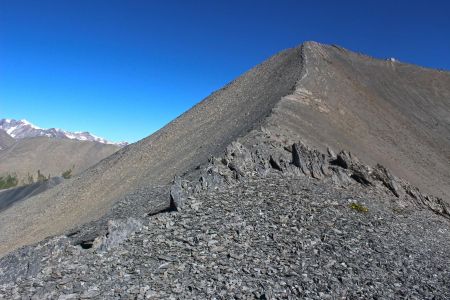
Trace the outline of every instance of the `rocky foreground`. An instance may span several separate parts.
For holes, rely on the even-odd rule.
[[[362,164],[346,151],[336,155],[330,150],[326,156],[299,143],[282,142],[261,137],[259,132],[252,147],[233,142],[222,158],[211,158],[209,164],[176,179],[171,186],[157,187],[119,202],[111,213],[100,220],[81,227],[74,231],[19,250],[0,260],[0,298],[7,299],[276,299],[334,299],[338,298],[361,299],[450,299],[450,225],[447,205],[439,199],[423,195],[416,189],[392,175],[381,166],[371,168]],[[160,207],[146,207],[146,199],[160,197]]]

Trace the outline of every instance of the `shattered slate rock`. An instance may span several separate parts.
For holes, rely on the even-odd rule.
[[[352,172],[351,178],[352,178],[358,182],[364,185],[370,185],[371,183],[371,179],[370,181],[369,174],[366,172],[364,172],[360,170],[356,170]]]
[[[413,210],[399,214],[390,208],[393,196],[354,182],[345,189],[337,189],[331,181],[320,181],[307,177],[285,177],[282,172],[274,172],[266,177],[249,177],[236,183],[232,189],[213,189],[203,190],[187,202],[183,210],[153,215],[144,220],[142,228],[106,253],[91,249],[79,250],[78,246],[68,244],[64,251],[42,253],[43,266],[40,272],[0,285],[0,295],[7,300],[17,297],[33,297],[41,299],[70,299],[76,295],[76,299],[119,299],[123,298],[152,299],[226,299],[233,298],[254,299],[270,297],[274,299],[321,299],[332,298],[365,299],[369,298],[390,299],[408,298],[419,299],[448,299],[450,292],[449,284],[450,236],[449,221],[427,210]],[[350,208],[350,203],[359,203],[368,209],[365,214]],[[47,241],[40,248],[50,247],[54,241]],[[190,203],[201,203],[201,209],[195,209]]]
[[[186,200],[185,197],[181,181],[181,178],[178,176],[176,176],[170,188],[170,197],[171,199],[170,206],[178,210],[182,209]]]
[[[302,150],[304,149],[296,143],[292,145],[292,163],[299,168],[300,168],[305,175],[311,175],[311,173],[308,167]]]
[[[375,168],[373,173],[374,177],[381,181],[395,196],[400,197],[404,195],[404,191],[398,181],[387,169],[382,166],[378,164]]]
[[[339,166],[345,169],[351,169],[354,164],[358,163],[358,161],[350,152],[343,150],[337,156],[334,162],[334,164]]]
[[[132,234],[142,229],[142,224],[140,221],[133,218],[129,218],[125,220],[110,220],[108,223],[108,233],[104,236],[98,238],[94,240],[93,248],[99,251],[108,251],[118,246],[128,238]]]
[[[351,183],[352,185],[352,180],[350,176],[347,174],[346,170],[338,167],[333,166],[331,167],[332,173],[332,180],[335,185],[345,187],[350,185]]]
[[[294,143],[292,147],[292,164],[300,168],[305,175],[310,176],[317,179],[321,179],[328,175],[329,175],[328,168],[328,162],[325,156],[316,150],[313,150],[301,143]]]
[[[171,186],[153,187],[139,191],[124,198],[101,220],[87,224],[66,236],[50,238],[36,245],[28,246],[0,259],[0,299],[293,299],[450,299],[450,222],[448,205],[441,199],[423,194],[416,188],[390,174],[388,170],[377,166],[373,171],[349,154],[340,156],[347,161],[346,168],[342,164],[328,163],[333,159],[299,142],[287,147],[266,133],[247,143],[233,143],[222,157],[213,157],[190,173],[175,178]],[[398,198],[389,185],[393,182],[405,192]],[[364,210],[352,209],[356,204]]]
[[[277,158],[272,157],[274,156],[270,156],[269,162],[272,168],[277,170],[279,171],[283,171],[283,169],[281,165],[280,160]]]
[[[327,148],[327,152],[330,159],[331,160],[335,160],[337,157],[335,153],[332,148],[328,147]]]

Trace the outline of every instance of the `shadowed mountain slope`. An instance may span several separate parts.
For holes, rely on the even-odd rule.
[[[14,143],[14,139],[10,136],[3,130],[0,129],[0,151],[10,146]]]
[[[300,47],[284,51],[251,70],[212,95],[148,138],[124,148],[74,179],[63,183],[53,189],[11,207],[3,212],[0,221],[0,253],[5,253],[24,244],[35,242],[101,216],[117,201],[136,190],[150,186],[169,184],[174,175],[184,173],[207,161],[208,157],[220,153],[233,141],[241,136],[243,142],[252,143],[251,138],[245,139],[248,131],[264,126],[273,134],[306,141],[316,147],[323,148],[329,145],[338,150],[343,149],[351,151],[368,163],[380,162],[392,169],[396,175],[401,176],[427,191],[432,189],[449,199],[449,185],[445,181],[450,174],[444,167],[449,165],[450,74],[399,63],[381,61],[347,51],[340,48],[312,43],[307,43]],[[18,224],[15,219],[27,220]]]
[[[28,198],[43,192],[46,190],[50,189],[59,184],[64,180],[62,177],[54,177],[47,180],[23,186],[12,188],[5,190],[0,190],[0,212],[7,208],[11,205],[18,201],[22,201]]]
[[[0,153],[0,176],[9,173],[15,173],[20,178],[26,178],[28,174],[33,175],[35,180],[38,169],[45,176],[59,176],[65,171],[74,167],[72,174],[76,174],[84,170],[117,151],[119,147],[115,145],[108,145],[95,142],[90,142],[56,138],[38,137],[17,140],[14,144]]]

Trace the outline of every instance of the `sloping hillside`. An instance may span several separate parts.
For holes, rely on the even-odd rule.
[[[209,156],[223,152],[228,145],[239,137],[251,147],[252,139],[245,136],[250,130],[265,127],[272,134],[305,141],[321,149],[330,144],[336,150],[345,149],[351,151],[368,163],[380,162],[393,169],[394,173],[424,189],[430,190],[448,198],[449,184],[446,180],[450,175],[444,167],[450,165],[448,132],[450,113],[449,103],[450,74],[397,63],[377,60],[335,47],[308,43],[300,47],[284,51],[256,67],[204,100],[159,131],[144,140],[124,148],[74,179],[64,183],[51,190],[9,208],[1,214],[0,253],[4,253],[25,244],[35,242],[101,216],[117,201],[142,188],[169,183],[176,174],[181,174],[208,160]],[[15,219],[26,220],[19,223]]]
[[[64,180],[62,177],[54,177],[44,181],[38,182],[31,184],[8,189],[0,191],[0,212],[4,210],[18,201],[22,201],[28,198],[43,192],[44,191],[50,189],[59,184]]]
[[[10,136],[4,131],[0,129],[0,151],[10,146],[14,143],[14,139]]]
[[[36,181],[36,176],[38,169],[45,176],[59,176],[66,170],[74,168],[72,173],[76,174],[84,170],[117,151],[120,147],[113,145],[108,145],[95,142],[86,142],[74,140],[42,137],[37,137],[17,140],[11,147],[0,152],[0,175],[15,173],[20,178],[26,178],[28,174],[32,175]]]

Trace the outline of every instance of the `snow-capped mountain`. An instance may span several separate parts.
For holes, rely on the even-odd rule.
[[[129,144],[125,142],[115,143],[89,133],[90,132],[71,132],[56,128],[43,129],[39,127],[34,125],[26,120],[2,119],[0,121],[0,129],[2,129],[13,138],[18,139],[26,138],[43,136],[55,138],[62,138],[73,139],[83,141],[93,141],[105,144],[113,144],[123,146]]]

